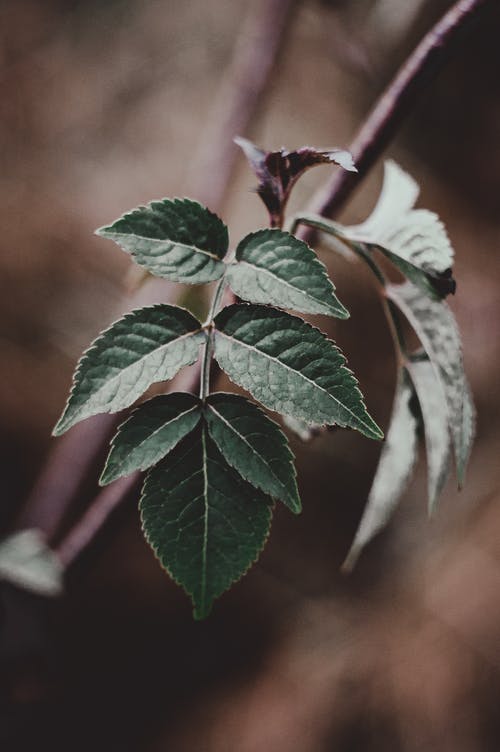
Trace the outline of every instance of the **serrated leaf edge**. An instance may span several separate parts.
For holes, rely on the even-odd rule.
[[[248,234],[241,240],[236,249],[236,260],[229,265],[228,264],[227,275],[230,286],[231,284],[231,278],[232,268],[242,265],[246,266],[260,273],[266,274],[288,288],[309,298],[319,305],[323,309],[327,309],[335,313],[335,317],[343,320],[350,318],[350,313],[338,299],[334,293],[336,286],[330,278],[324,265],[315,252],[310,246],[294,236],[281,230],[272,228],[259,230]],[[317,271],[331,286],[331,293],[336,305],[333,304],[316,297],[309,292],[293,285],[289,282],[271,271],[265,267],[258,266],[238,257],[244,250],[240,247],[259,235],[270,237],[275,233],[281,235],[289,235],[293,242],[304,246],[312,255],[311,262]],[[320,313],[320,311],[308,311],[303,308],[303,313]],[[278,308],[282,308],[282,306],[275,304]],[[301,311],[294,307],[293,310]]]
[[[177,446],[180,441],[188,435],[197,426],[199,421],[193,426],[191,430],[179,438],[177,442],[164,454],[151,464],[142,464],[136,468],[124,474],[120,472],[109,478],[105,476],[108,469],[110,460],[117,441],[122,432],[122,430],[135,416],[143,407],[154,400],[154,396],[152,399],[146,401],[133,410],[124,422],[119,425],[110,443],[110,450],[108,454],[104,468],[99,479],[99,485],[103,486],[108,484],[121,477],[125,477],[138,470],[143,472],[153,465],[155,465]],[[162,424],[134,447],[134,451],[147,441],[148,441],[156,434],[164,429],[167,424],[172,424],[194,411],[199,410],[199,420],[202,416],[201,402],[180,413],[173,419]],[[123,467],[123,462],[119,465]]]
[[[358,395],[362,406],[372,421],[374,427],[371,427],[352,413],[352,410],[346,407],[336,398],[325,389],[307,377],[303,376],[300,371],[295,370],[285,364],[277,358],[269,355],[229,335],[226,335],[215,323],[216,340],[217,342],[217,335],[223,335],[226,339],[234,341],[248,349],[253,350],[263,356],[275,361],[288,370],[300,375],[315,387],[321,390],[352,415],[355,421],[366,427],[369,433],[365,434],[368,438],[379,440],[384,439],[384,434],[369,414],[361,391],[358,385],[357,379],[353,371],[345,364],[345,357],[340,349],[327,335],[318,328],[298,317],[290,316],[293,318],[297,318],[305,325],[319,332],[326,340],[340,354],[344,361],[339,367],[348,373],[354,379],[355,383],[352,388]],[[344,428],[348,425],[337,421],[330,423],[323,422],[319,423],[300,416],[307,424],[320,426],[331,425],[338,425]],[[227,374],[232,383],[239,384],[233,380],[231,376]],[[217,350],[215,347],[215,357],[217,360]],[[265,402],[260,403],[267,407]],[[265,309],[265,305],[260,307]]]
[[[262,545],[256,553],[255,557],[238,576],[234,577],[224,590],[217,596],[213,600],[208,610],[201,611],[194,602],[194,597],[185,584],[179,581],[169,568],[163,561],[157,549],[150,540],[145,529],[145,523],[143,511],[139,505],[140,514],[141,528],[145,539],[163,570],[167,573],[171,580],[183,590],[190,599],[193,606],[193,616],[195,620],[202,620],[208,616],[214,601],[220,597],[230,589],[235,583],[240,581],[255,564],[258,560],[270,536],[272,523],[272,519],[274,508],[274,503],[272,497],[266,495],[270,502],[268,506],[269,512],[269,524],[266,536],[262,539]],[[147,473],[142,486],[139,504],[141,504],[144,494],[145,487],[149,474],[155,468],[150,468]],[[206,457],[205,442],[204,444],[204,456]],[[203,429],[203,437],[205,437],[205,432]]]
[[[128,312],[114,321],[97,335],[88,347],[82,353],[79,359],[72,378],[72,382],[67,400],[63,411],[52,432],[52,436],[59,436],[80,421],[92,416],[91,415],[75,420],[70,421],[69,425],[63,420],[67,411],[72,397],[77,387],[77,378],[80,373],[84,359],[97,347],[97,343],[110,332],[111,329],[119,322],[131,318],[139,311],[152,310],[166,307],[178,309],[186,313],[194,319],[199,326],[199,328],[182,335],[172,342],[201,333],[206,334],[201,324],[189,310],[180,306],[176,306],[169,304],[161,303],[150,306],[145,306]],[[118,412],[126,407],[126,405],[114,411],[105,410],[96,412],[92,415],[105,414],[112,412]],[[190,363],[186,363],[182,368],[195,362],[198,357]]]
[[[281,501],[295,514],[299,514],[302,509],[296,483],[297,474],[294,462],[294,457],[289,447],[288,442],[279,425],[269,417],[258,406],[253,403],[262,416],[276,427],[282,435],[284,440],[283,447],[288,456],[292,471],[291,473],[297,495],[298,505],[292,502],[287,490],[283,483],[276,475],[264,456],[258,453],[246,438],[241,434],[207,401],[205,408],[212,410],[222,422],[246,444],[253,454],[259,457],[266,465],[278,484],[284,491],[281,496],[277,497]],[[211,438],[217,446],[221,454],[231,467],[248,483],[261,491],[266,495],[274,497],[268,490],[261,485],[258,485],[239,469],[223,451],[215,438],[210,431],[210,426],[207,422],[207,428]]]

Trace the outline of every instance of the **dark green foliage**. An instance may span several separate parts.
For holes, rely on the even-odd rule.
[[[248,484],[226,461],[208,434],[206,426],[202,425],[194,430],[177,448],[147,474],[140,503],[141,516],[146,537],[164,567],[193,599],[196,619],[208,616],[213,600],[220,595],[249,568],[260,552],[268,535],[272,512],[272,500]]]
[[[250,392],[262,405],[283,415],[286,423],[308,439],[320,432],[322,426],[349,427],[375,440],[384,436],[368,413],[358,383],[339,348],[317,328],[280,308],[347,319],[349,314],[337,298],[325,268],[309,246],[281,228],[284,209],[293,183],[307,167],[329,162],[354,170],[350,154],[338,150],[320,151],[306,147],[297,151],[263,152],[248,141],[239,140],[259,179],[258,192],[270,211],[271,224],[281,229],[263,229],[246,236],[227,259],[228,231],[220,218],[190,199],[164,199],[136,209],[97,232],[130,253],[135,261],[153,274],[176,281],[195,284],[218,280],[207,321],[202,325],[191,313],[177,306],[163,305],[132,311],[102,333],[79,361],[68,403],[53,433],[60,434],[77,422],[97,413],[118,411],[133,404],[153,383],[170,380],[181,368],[198,360],[201,346],[200,397],[184,393],[161,394],[138,406],[122,424],[114,437],[100,483],[105,484],[139,470],[148,470],[140,503],[145,535],[165,569],[191,595],[196,619],[208,615],[213,601],[252,565],[267,539],[274,500],[280,500],[295,514],[301,510],[292,455],[284,432],[255,404],[239,394],[210,393],[210,365],[213,356],[234,383]],[[440,298],[451,289],[452,250],[442,225],[433,213],[412,209],[418,192],[416,184],[391,162],[387,168],[383,193],[370,219],[355,227],[345,227],[311,215],[296,219],[330,234],[365,260],[385,289],[402,365],[390,428],[363,520],[351,550],[351,564],[363,546],[387,522],[409,478],[416,455],[418,422],[423,419],[429,459],[429,505],[433,509],[447,476],[451,429],[460,481],[463,476],[473,436],[473,407],[463,370],[459,337],[450,311]],[[395,315],[398,307],[416,329],[426,353],[419,358],[405,352]],[[372,255],[381,250],[413,284],[389,286]],[[244,302],[219,308],[227,283]]]

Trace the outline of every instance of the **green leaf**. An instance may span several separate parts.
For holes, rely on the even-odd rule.
[[[159,395],[139,406],[119,428],[111,443],[111,449],[99,483],[103,486],[122,476],[128,475],[136,470],[145,470],[158,462],[176,446],[197,424],[202,416],[200,400],[191,393],[172,393],[165,395]]]
[[[450,469],[451,451],[446,402],[442,388],[433,366],[429,360],[419,360],[408,363],[408,370],[419,401],[424,426],[427,460],[428,484],[428,507],[430,515],[435,510],[437,502],[448,477]]]
[[[155,275],[179,282],[197,284],[219,279],[224,273],[225,265],[221,260],[228,248],[228,229],[219,217],[197,202],[187,199],[163,199],[138,208],[124,215],[109,226],[98,229],[97,234],[115,241],[123,250],[129,252],[137,263]]]
[[[224,308],[215,318],[215,356],[219,364],[232,380],[247,390],[266,407],[309,423],[332,424],[357,429],[370,438],[381,439],[383,434],[367,412],[356,380],[345,364],[345,358],[337,347],[321,332],[299,318],[272,308],[254,305],[236,304]]]
[[[208,434],[206,426],[201,424],[147,475],[140,503],[144,533],[164,568],[185,589],[193,601],[195,618],[202,619],[208,615],[213,601],[244,573],[257,558],[268,536],[272,513],[272,500],[244,481],[226,461]]]
[[[239,395],[222,393],[216,393],[207,397],[205,413],[209,433],[227,462],[247,481],[271,496],[281,500],[295,513],[301,512],[301,505],[297,487],[293,456],[286,437],[275,422],[269,419],[256,405]]]
[[[453,314],[445,302],[429,299],[410,283],[402,285],[388,285],[386,295],[398,306],[415,330],[435,369],[444,393],[448,410],[448,422],[453,440],[459,485],[463,485],[466,467],[474,436],[474,419],[475,413],[464,371],[461,343],[458,329]]]
[[[228,267],[227,278],[234,292],[242,298],[254,303],[267,303],[305,313],[324,314],[345,319],[349,317],[348,312],[337,299],[334,293],[335,287],[329,279],[325,268],[316,255],[306,244],[289,233],[274,229],[268,229],[249,234],[241,241],[236,250],[236,262]]]
[[[453,251],[444,226],[436,214],[427,210],[412,208],[418,196],[419,190],[414,180],[391,160],[385,163],[384,183],[377,205],[368,219],[361,224],[344,228],[345,235],[350,239],[379,249],[415,284],[432,297],[442,297],[455,290],[455,284],[450,271],[453,264]]]
[[[406,374],[403,370],[399,376],[390,424],[382,450],[378,466],[366,506],[352,545],[343,566],[349,571],[355,564],[363,548],[387,523],[394,512],[409,481],[417,456],[417,420],[411,409],[411,402],[414,392]]]
[[[79,421],[97,413],[116,412],[132,404],[151,384],[172,378],[180,368],[197,361],[200,344],[206,339],[200,324],[187,310],[171,305],[156,305],[132,311],[114,323],[98,337],[80,359],[74,378],[71,393],[65,410],[54,430],[54,435],[59,435]]]

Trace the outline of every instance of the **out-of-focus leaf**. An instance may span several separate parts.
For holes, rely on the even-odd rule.
[[[54,430],[54,435],[59,435],[79,421],[98,413],[115,412],[131,405],[153,383],[170,379],[184,366],[194,363],[198,357],[200,344],[206,339],[199,322],[187,311],[176,306],[161,304],[132,311],[113,324],[99,336],[81,358],[74,376],[72,389],[64,412]]]
[[[275,229],[259,231],[246,236],[239,244],[236,251],[236,262],[228,267],[227,276],[230,285],[238,296],[253,303],[269,304],[306,313],[316,313],[329,315],[344,319],[350,315],[334,294],[335,287],[329,279],[325,268],[312,249],[305,243],[286,232]]]
[[[444,301],[433,300],[422,294],[418,288],[408,282],[402,285],[388,285],[386,295],[397,305],[413,327],[435,369],[442,386],[447,406],[448,420],[454,447],[459,485],[463,485],[466,467],[474,436],[474,417],[475,413],[464,371],[461,343],[458,328],[452,312]]]
[[[268,152],[262,150],[248,140],[239,137],[234,140],[242,149],[258,179],[257,192],[269,212],[272,226],[277,226],[282,218],[283,212],[292,188],[295,182],[305,170],[318,164],[333,163],[349,171],[356,171],[351,154],[345,150],[335,149],[320,150],[310,147],[303,147],[294,151],[288,151],[284,149]]]
[[[417,420],[411,408],[411,402],[414,392],[406,372],[402,371],[399,376],[390,424],[382,450],[378,466],[366,506],[352,545],[344,563],[344,568],[349,571],[355,564],[363,548],[387,523],[394,512],[409,481],[417,456]]]
[[[417,395],[421,411],[424,426],[427,461],[428,483],[428,508],[430,514],[434,511],[442,490],[449,475],[451,456],[450,434],[446,401],[441,384],[433,366],[429,360],[420,360],[408,363],[407,367]]]
[[[228,229],[219,217],[197,202],[189,199],[163,199],[138,208],[124,215],[109,226],[98,229],[96,233],[101,236],[113,240],[124,250],[130,253],[137,263],[155,275],[179,282],[198,284],[218,279],[224,274],[225,266],[221,260],[228,248]]]
[[[202,423],[169,454],[147,474],[140,503],[144,533],[164,568],[185,590],[193,601],[195,618],[202,619],[208,615],[213,601],[243,575],[259,555],[267,538],[272,514],[272,500],[244,480],[227,462],[209,435],[207,427]]]
[[[63,567],[57,556],[47,544],[39,529],[26,529],[11,535],[7,538],[0,542],[0,579],[40,595],[51,597],[60,595],[63,588]]]
[[[270,409],[311,423],[330,424],[354,428],[370,438],[379,439],[384,435],[368,413],[356,380],[345,364],[345,358],[335,344],[317,329],[299,318],[272,308],[254,305],[238,304],[224,308],[215,318],[215,359],[232,380],[253,394],[255,398]]]

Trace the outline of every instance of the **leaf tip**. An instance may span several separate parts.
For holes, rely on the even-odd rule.
[[[342,574],[347,575],[351,574],[359,558],[361,552],[361,548],[353,544],[350,549],[341,566],[340,570]]]

